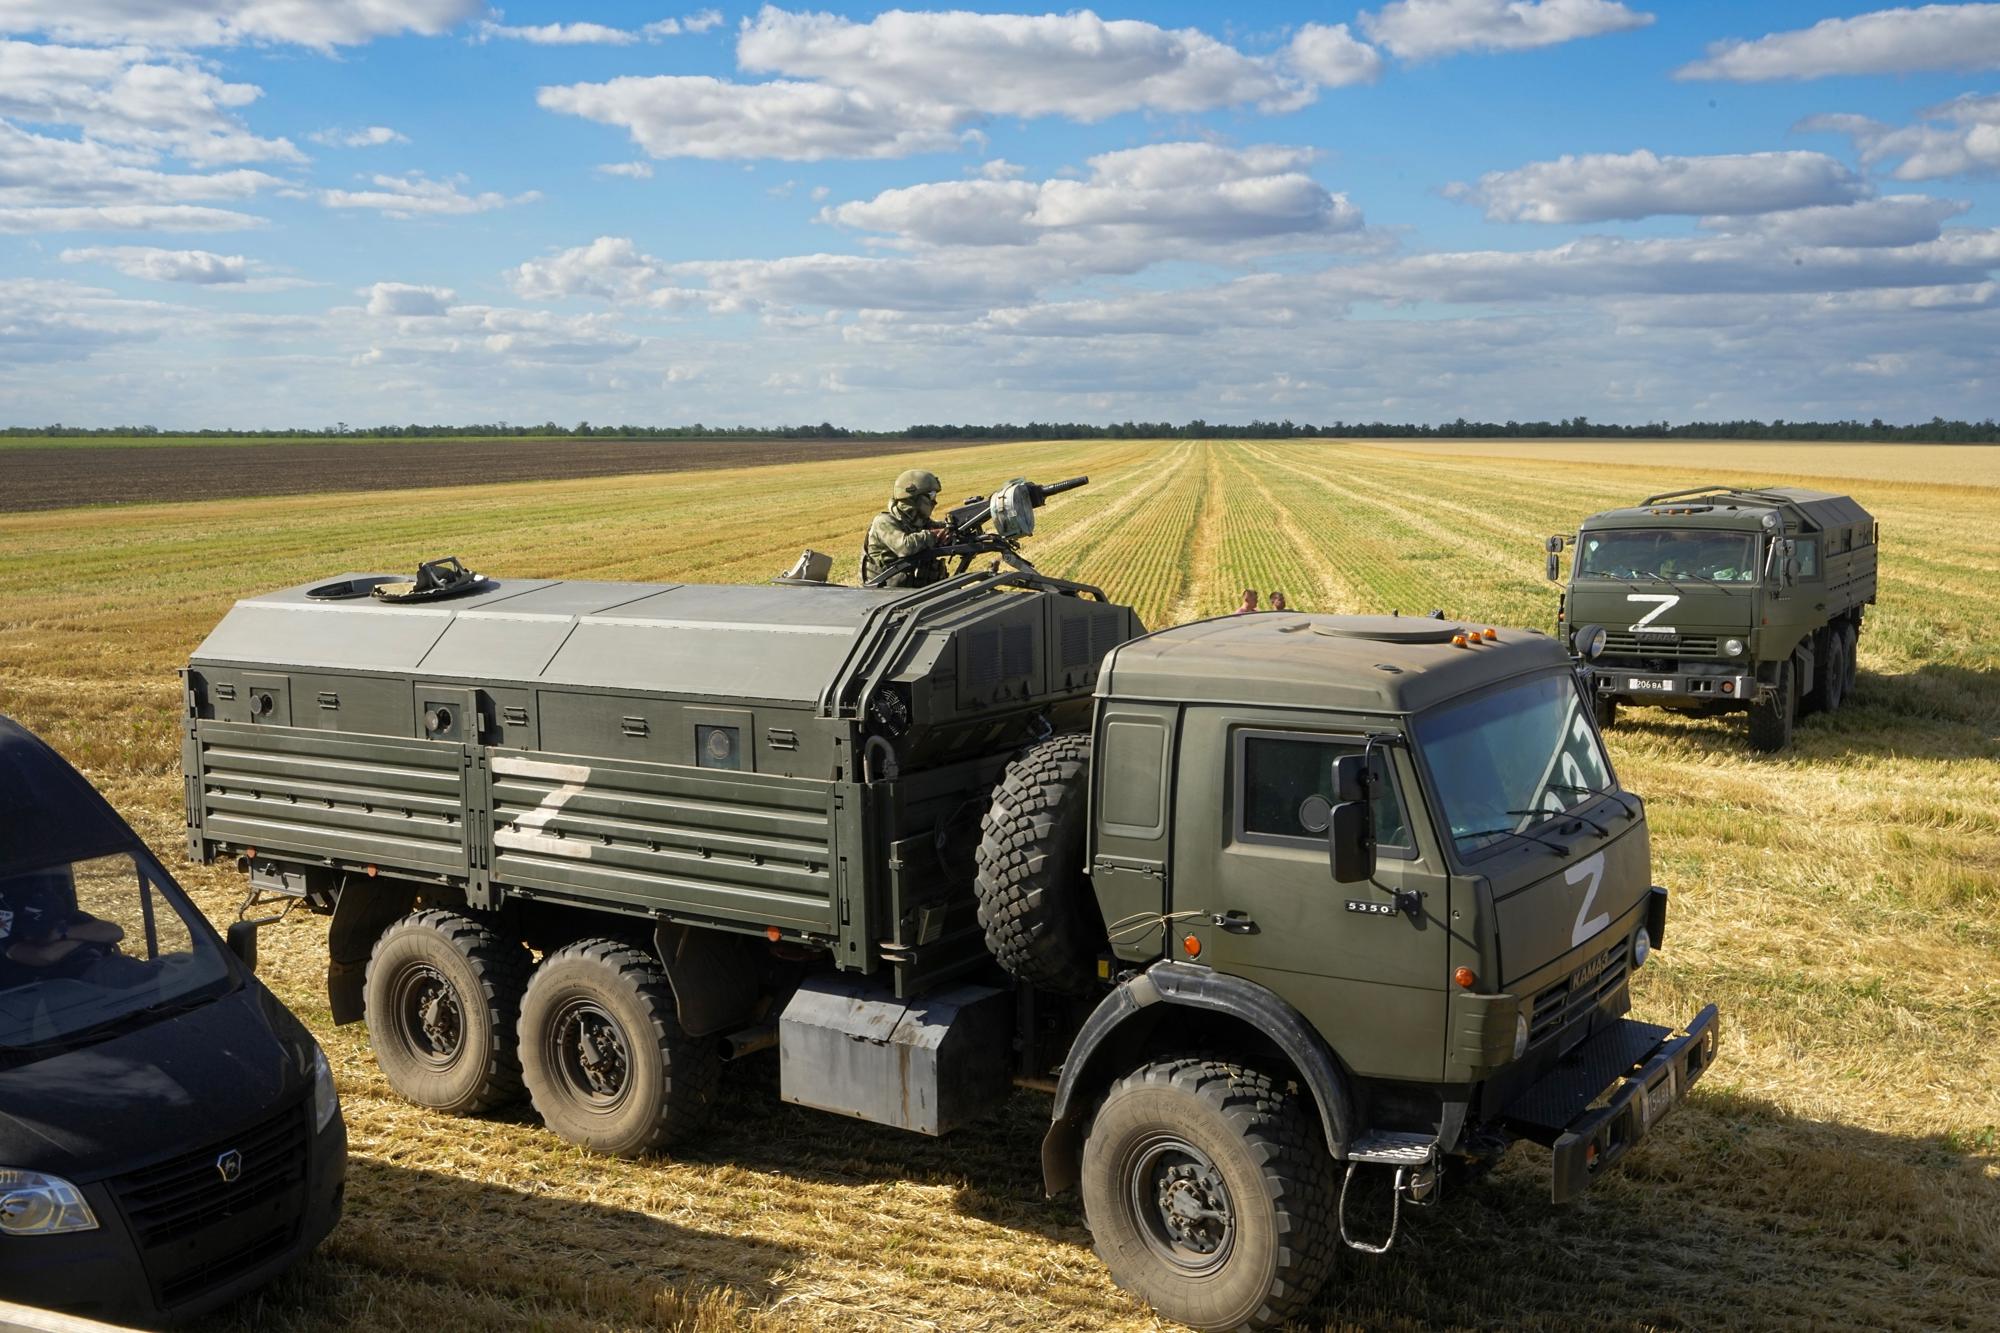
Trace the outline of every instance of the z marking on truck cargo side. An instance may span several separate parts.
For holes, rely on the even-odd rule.
[[[591,854],[589,844],[579,840],[568,840],[539,831],[567,804],[585,790],[592,771],[587,766],[550,763],[524,759],[495,757],[490,766],[495,775],[530,778],[562,784],[545,795],[536,808],[515,818],[507,828],[494,830],[494,846],[587,860]]]

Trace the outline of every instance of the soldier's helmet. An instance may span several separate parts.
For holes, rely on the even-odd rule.
[[[941,489],[941,481],[935,474],[923,469],[908,469],[898,475],[892,488],[891,503],[916,500],[921,497],[934,500]]]

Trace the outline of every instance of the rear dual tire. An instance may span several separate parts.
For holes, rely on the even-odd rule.
[[[365,976],[365,1018],[377,1064],[398,1096],[417,1105],[456,1114],[475,1114],[518,1100],[523,1089],[516,1049],[516,1023],[530,967],[529,952],[473,916],[442,909],[423,909],[403,917],[376,939]]]

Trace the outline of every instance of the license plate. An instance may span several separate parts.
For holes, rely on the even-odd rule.
[[[1628,677],[1626,687],[1628,691],[1647,691],[1668,692],[1674,688],[1674,680],[1669,677]]]
[[[1676,1100],[1677,1086],[1675,1070],[1670,1067],[1661,1082],[1645,1091],[1644,1122],[1649,1127],[1674,1106]]]

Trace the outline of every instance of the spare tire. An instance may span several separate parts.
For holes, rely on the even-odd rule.
[[[1085,991],[1095,978],[1097,956],[1106,946],[1106,934],[1084,866],[1089,804],[1090,737],[1066,733],[1037,744],[1009,764],[982,820],[975,875],[978,915],[988,949],[1009,973],[1037,987],[1066,994]]]

